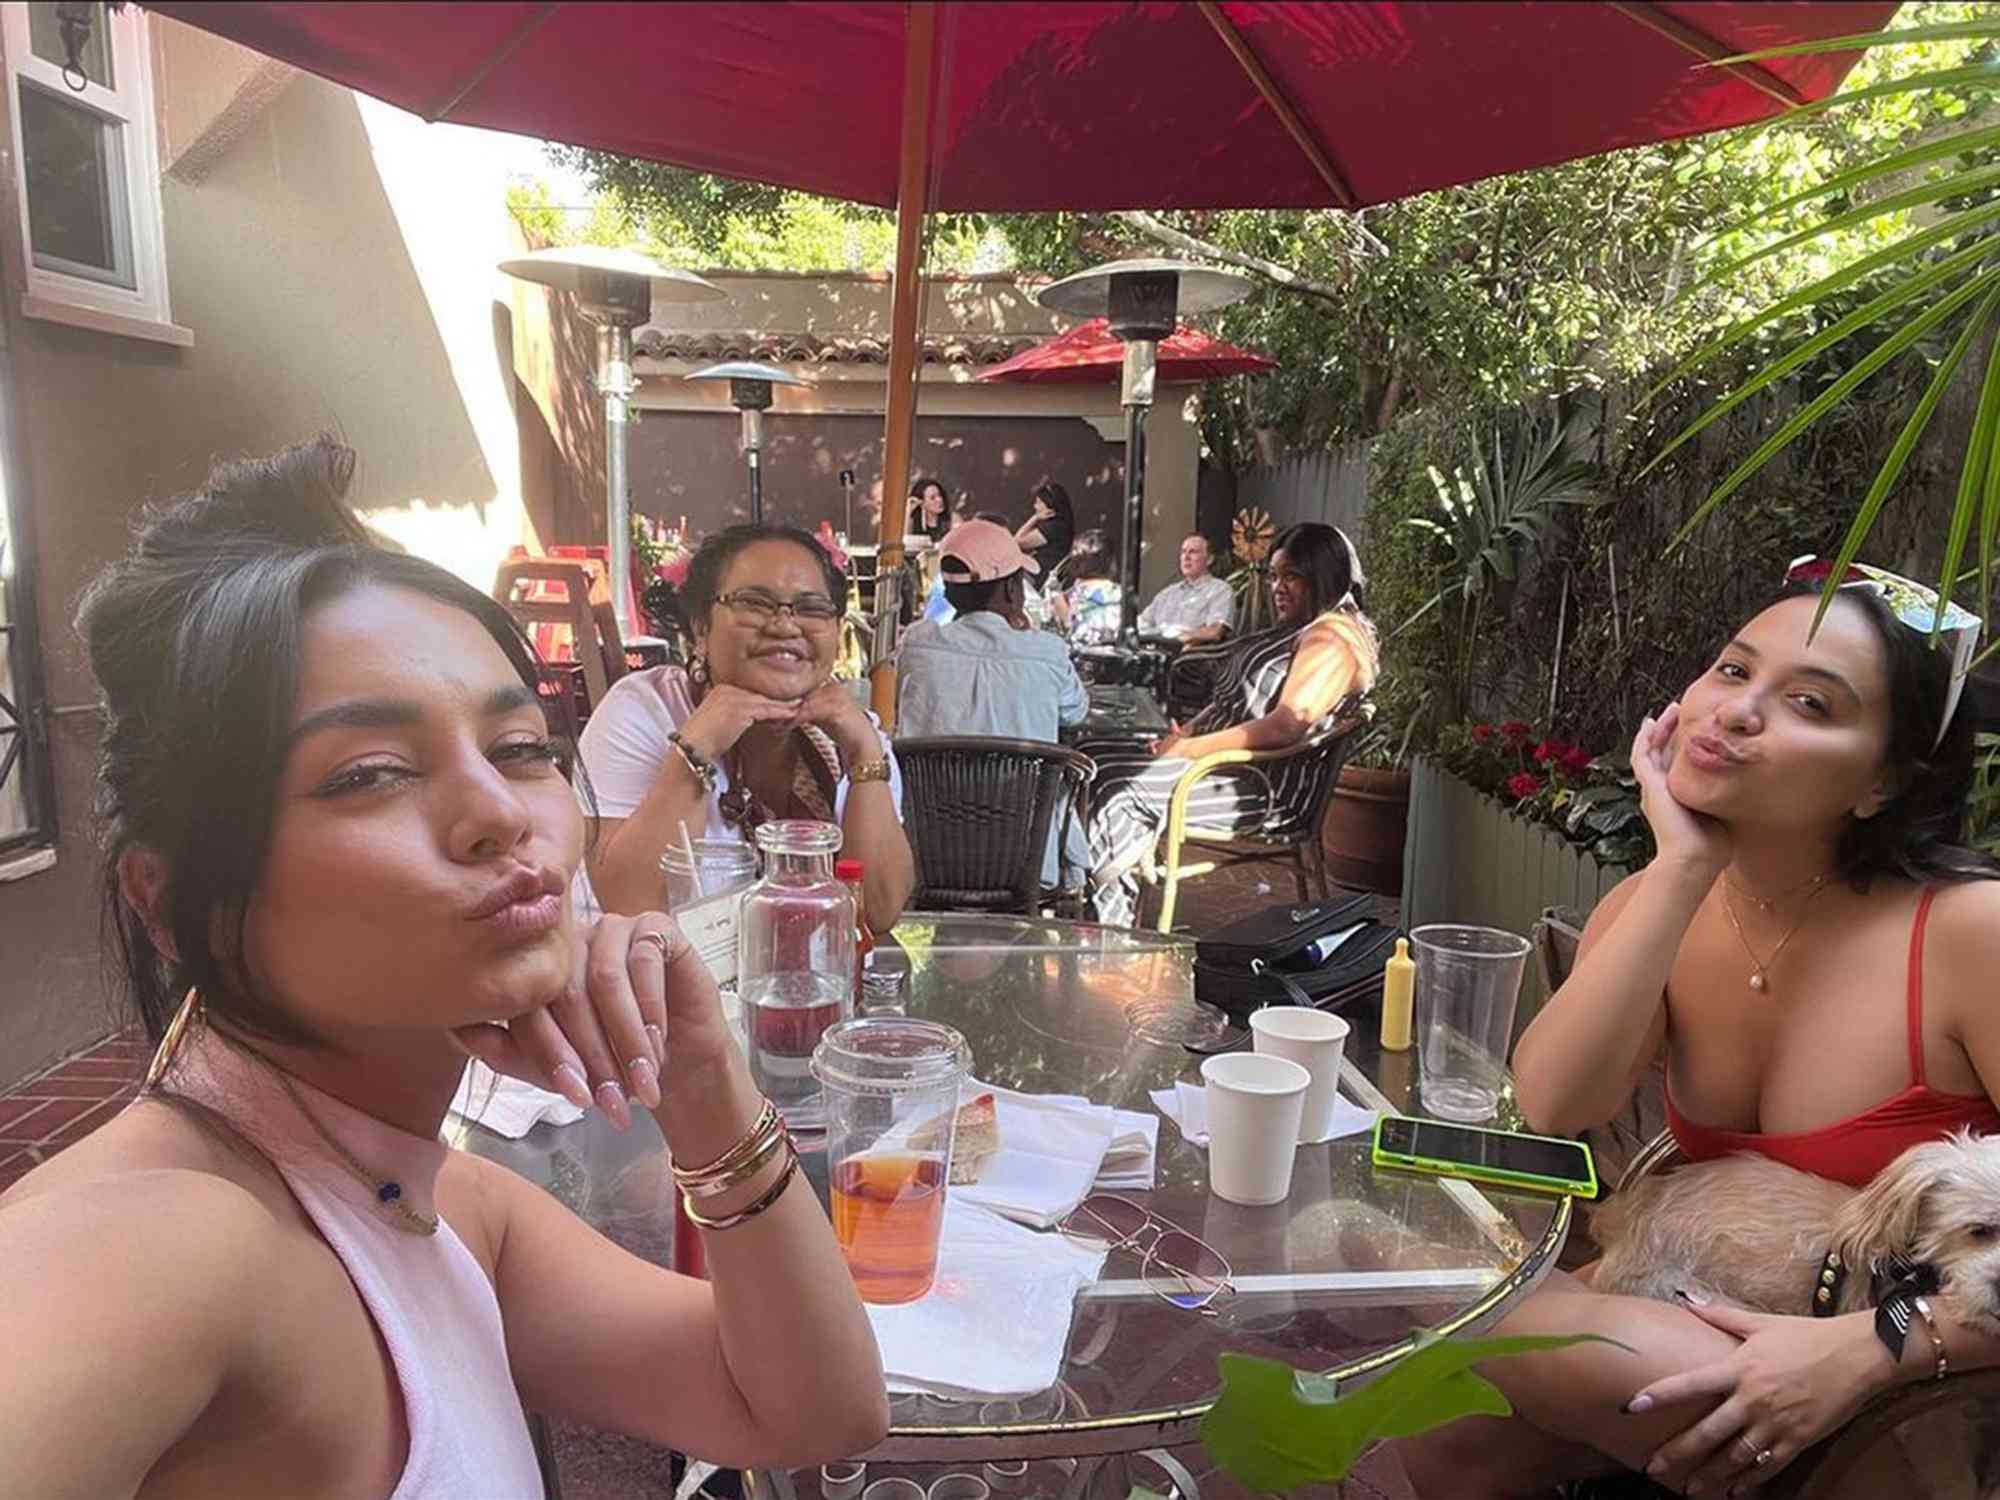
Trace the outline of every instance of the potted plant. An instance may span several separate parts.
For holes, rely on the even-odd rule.
[[[1413,737],[1428,699],[1426,694],[1401,691],[1403,684],[1385,679],[1376,706],[1376,716],[1360,736],[1342,767],[1320,829],[1322,852],[1329,878],[1341,886],[1392,896],[1401,895],[1410,788],[1408,761]]]

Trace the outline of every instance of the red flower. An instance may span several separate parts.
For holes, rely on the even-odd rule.
[[[1502,723],[1499,727],[1501,735],[1511,743],[1519,743],[1526,740],[1532,732],[1531,726],[1519,720],[1509,720]]]
[[[1591,753],[1579,746],[1567,746],[1558,759],[1563,770],[1574,775],[1587,771],[1593,762],[1594,758]]]
[[[1517,800],[1524,800],[1535,795],[1542,789],[1543,782],[1531,773],[1523,771],[1512,775],[1506,783],[1507,792]]]
[[[1536,745],[1528,752],[1531,759],[1539,764],[1548,765],[1558,760],[1565,749],[1560,743],[1550,739],[1546,739]]]
[[[1494,727],[1489,723],[1475,723],[1471,728],[1470,732],[1474,742],[1483,745],[1490,743],[1494,735]]]
[[[692,561],[692,553],[681,551],[672,555],[655,567],[653,576],[677,590],[685,584]]]

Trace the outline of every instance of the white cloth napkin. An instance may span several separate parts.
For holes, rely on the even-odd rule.
[[[1205,1149],[1208,1144],[1205,1086],[1182,1081],[1170,1089],[1152,1091],[1150,1096],[1160,1112],[1175,1123],[1189,1143]],[[1336,1094],[1328,1132],[1305,1144],[1317,1144],[1372,1129],[1377,1117],[1376,1112],[1355,1104]]]
[[[1107,1256],[1054,1234],[1030,1231],[968,1201],[963,1187],[949,1188],[941,1235],[938,1277],[931,1291],[915,1302],[891,1306],[867,1305],[890,1389],[954,1396],[1008,1396],[1043,1391],[1058,1380],[1077,1290],[1095,1281]]]
[[[1110,1190],[1149,1190],[1156,1185],[1157,1139],[1160,1121],[1156,1114],[1114,1109],[1114,1134],[1093,1187]]]
[[[960,1096],[968,1101],[988,1093],[994,1095],[1000,1146],[985,1160],[977,1183],[952,1187],[952,1200],[976,1204],[1037,1228],[1049,1228],[1080,1202],[1094,1185],[1118,1127],[1112,1110],[1076,1096],[1022,1094],[968,1080]]]
[[[535,1125],[544,1121],[561,1127],[581,1119],[584,1112],[560,1095],[515,1078],[498,1075],[485,1064],[475,1059],[466,1068],[451,1106],[452,1113],[510,1139],[521,1139]]]

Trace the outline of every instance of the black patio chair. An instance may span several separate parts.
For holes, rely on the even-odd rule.
[[[904,785],[903,823],[915,858],[916,882],[909,909],[1036,913],[1046,904],[1070,915],[1082,906],[1082,879],[1045,892],[1040,877],[1052,827],[1067,833],[1096,767],[1086,755],[1054,744],[1001,737],[948,736],[899,739],[894,746]]]

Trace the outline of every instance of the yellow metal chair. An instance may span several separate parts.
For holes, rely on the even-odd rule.
[[[1326,898],[1330,888],[1319,838],[1325,807],[1356,734],[1373,714],[1365,700],[1293,746],[1277,751],[1230,750],[1195,760],[1174,786],[1156,857],[1150,856],[1140,869],[1146,883],[1162,887],[1157,929],[1171,932],[1181,882],[1253,859],[1290,861],[1300,902]],[[1248,834],[1190,827],[1187,809],[1190,796],[1203,781],[1225,769],[1244,768],[1263,781],[1271,807],[1264,826]],[[1282,768],[1303,768],[1307,781],[1301,793],[1282,806],[1273,793],[1272,776]],[[1193,864],[1184,861],[1184,845],[1194,841],[1215,857]]]

